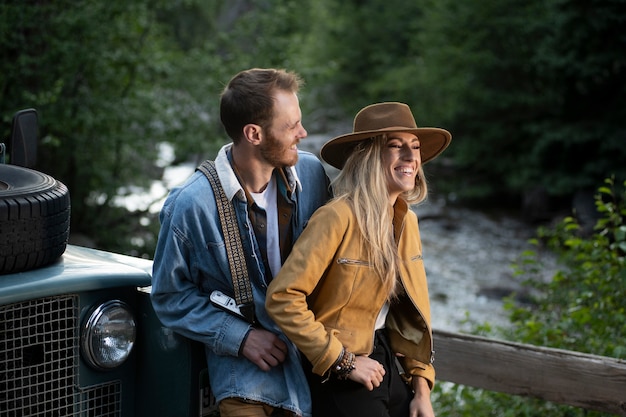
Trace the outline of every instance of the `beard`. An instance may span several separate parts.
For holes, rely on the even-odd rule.
[[[293,166],[297,163],[298,159],[297,153],[293,154],[290,148],[292,144],[286,145],[279,141],[272,133],[268,132],[265,140],[260,149],[261,156],[271,165],[278,168]]]

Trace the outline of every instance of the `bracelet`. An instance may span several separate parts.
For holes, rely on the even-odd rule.
[[[342,352],[338,359],[335,363],[332,368],[333,371],[336,375],[339,380],[346,380],[351,372],[356,368],[355,365],[356,357],[353,353],[348,351],[344,348],[342,348]]]

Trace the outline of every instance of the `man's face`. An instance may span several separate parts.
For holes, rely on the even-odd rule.
[[[271,165],[275,167],[283,167],[295,165],[298,160],[297,145],[299,141],[308,135],[302,124],[301,117],[301,112],[297,96],[293,93],[282,91],[277,91],[274,96],[274,118],[270,127],[264,130],[263,140],[260,146],[260,152],[262,157]]]

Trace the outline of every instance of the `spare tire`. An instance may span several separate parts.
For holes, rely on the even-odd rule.
[[[30,169],[12,165],[0,164],[0,274],[14,273],[33,269],[47,265],[57,260],[65,251],[69,236],[70,202],[69,192],[66,186],[49,175]]]

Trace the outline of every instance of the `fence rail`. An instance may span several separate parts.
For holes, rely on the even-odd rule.
[[[563,350],[509,342],[462,334],[435,330],[437,379],[488,390],[517,395],[534,397],[558,403],[614,414],[620,416],[626,416],[626,361],[604,357]]]

